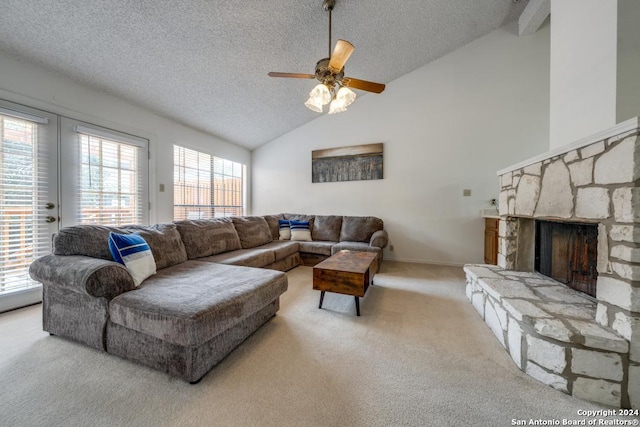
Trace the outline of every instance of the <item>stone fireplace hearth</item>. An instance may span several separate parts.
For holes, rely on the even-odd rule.
[[[467,296],[519,367],[533,377],[576,397],[613,406],[640,408],[640,125],[637,117],[606,131],[500,171],[498,266],[465,265],[467,276]],[[597,227],[597,287],[595,303],[581,294],[535,272],[535,220],[592,224]]]

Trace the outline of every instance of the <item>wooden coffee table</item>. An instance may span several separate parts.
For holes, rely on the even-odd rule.
[[[378,267],[378,257],[376,252],[352,251],[342,250],[313,267],[313,290],[321,290],[319,308],[322,308],[324,296],[326,291],[354,296],[357,316],[360,316],[359,297],[364,297],[367,290],[372,281]]]

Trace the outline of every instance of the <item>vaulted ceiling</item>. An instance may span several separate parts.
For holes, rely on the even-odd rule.
[[[0,17],[0,51],[62,74],[76,81],[247,148],[253,149],[319,116],[302,105],[315,84],[313,80],[269,78],[268,71],[313,73],[316,61],[328,56],[328,13],[322,9],[322,0],[247,0],[243,1],[183,0],[60,0],[43,2],[39,0],[4,0]],[[357,48],[345,66],[346,75],[385,84],[486,34],[519,17],[528,1],[500,0],[337,0],[333,15],[333,42],[340,38],[350,41]],[[360,96],[378,96],[357,91]]]

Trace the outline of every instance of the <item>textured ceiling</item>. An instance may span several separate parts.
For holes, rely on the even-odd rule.
[[[0,20],[0,51],[64,74],[74,80],[250,149],[257,147],[319,116],[302,105],[315,82],[309,80],[269,78],[268,71],[313,73],[316,61],[328,55],[328,13],[322,9],[322,0],[221,1],[203,0],[57,0],[4,0]],[[387,83],[517,18],[526,4],[526,0],[515,3],[511,0],[408,0],[394,1],[372,0],[338,0],[333,13],[333,39],[344,38],[357,47],[345,67],[346,76]]]

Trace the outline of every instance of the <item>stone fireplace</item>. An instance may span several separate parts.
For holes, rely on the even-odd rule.
[[[613,406],[640,408],[640,122],[635,118],[606,131],[500,171],[498,266],[467,265],[467,296],[519,367],[533,377],[558,389],[581,398]],[[595,299],[563,285],[571,278],[578,290],[592,295]],[[551,260],[541,260],[541,251],[551,251]],[[575,249],[563,241],[563,232],[567,242],[575,243]],[[540,249],[541,240],[549,246]],[[540,275],[541,271],[557,280]]]

